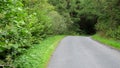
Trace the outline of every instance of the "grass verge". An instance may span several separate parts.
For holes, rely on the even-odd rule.
[[[37,45],[36,45],[31,48],[23,55],[22,55],[15,60],[14,64],[16,68],[45,68],[47,63],[48,63],[49,60],[51,56],[57,45],[64,36],[53,36],[55,37],[50,37],[44,40],[41,44]]]
[[[93,39],[97,41],[106,45],[108,45],[113,48],[120,50],[120,41],[116,40],[115,40],[111,38],[107,39],[109,38],[101,37],[100,35],[96,34],[97,35],[92,36]]]

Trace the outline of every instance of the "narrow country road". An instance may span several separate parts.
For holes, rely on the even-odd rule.
[[[49,63],[48,68],[120,68],[120,52],[117,51],[108,47],[93,40],[89,37],[77,36],[67,36],[69,37],[65,37],[60,43],[53,55]]]

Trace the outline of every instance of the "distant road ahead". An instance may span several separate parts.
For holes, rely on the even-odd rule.
[[[77,36],[69,36],[65,38],[60,42],[60,43],[58,47],[54,53],[48,66],[48,68],[120,68],[120,52],[117,51],[108,47],[97,42],[93,40],[89,37]]]

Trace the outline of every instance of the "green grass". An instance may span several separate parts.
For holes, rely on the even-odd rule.
[[[53,36],[55,37],[50,37],[44,40],[41,44],[37,45],[34,46],[30,49],[24,54],[19,57],[15,60],[14,64],[16,67],[17,68],[45,68],[46,67],[48,62],[49,62],[49,60],[57,45],[60,41],[63,37],[64,39],[64,36]]]
[[[95,34],[97,35],[92,36],[93,39],[100,42],[101,43],[102,43],[116,49],[119,49],[120,51],[120,41],[112,39],[113,38],[107,38],[99,36],[101,35]]]

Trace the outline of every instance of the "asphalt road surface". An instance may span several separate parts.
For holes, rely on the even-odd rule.
[[[111,48],[97,42],[93,40],[89,37],[77,36],[67,36],[69,37],[65,37],[60,43],[53,55],[49,63],[48,68],[120,68],[120,52],[117,51]]]

